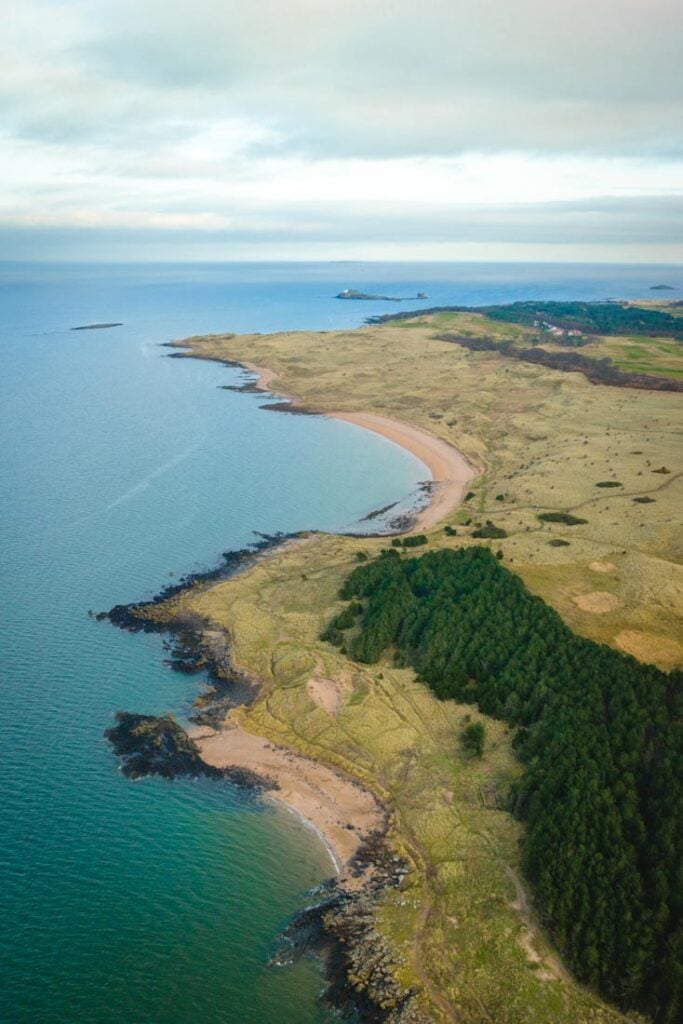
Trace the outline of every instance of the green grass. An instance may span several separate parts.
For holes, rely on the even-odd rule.
[[[342,581],[356,564],[357,538],[316,537],[269,557],[242,575],[174,600],[171,608],[200,614],[230,633],[236,664],[265,682],[261,700],[239,715],[244,727],[344,770],[375,791],[393,809],[392,842],[413,866],[404,888],[385,892],[376,924],[393,946],[396,977],[407,987],[414,988],[431,1021],[448,1021],[429,994],[434,990],[453,1007],[456,1018],[464,1024],[480,1023],[483,1004],[490,1018],[504,1024],[606,1024],[620,1019],[595,997],[567,980],[530,907],[519,903],[521,826],[504,810],[508,789],[520,772],[507,727],[464,705],[436,700],[409,669],[398,669],[389,661],[376,666],[356,666],[318,637],[327,619],[342,608],[337,596]],[[312,671],[350,683],[349,693],[335,719],[313,705],[305,688]],[[476,759],[462,749],[461,734],[467,721],[486,723],[484,756]],[[386,542],[369,538],[363,546],[372,557]]]
[[[196,356],[249,360],[274,369],[283,388],[299,395],[302,404],[324,410],[372,411],[415,424],[461,449],[486,475],[473,486],[478,499],[447,517],[459,534],[449,538],[441,525],[429,535],[431,549],[472,544],[466,521],[493,518],[508,536],[491,544],[504,551],[504,563],[558,610],[575,631],[670,668],[683,654],[681,538],[677,525],[681,504],[680,395],[596,386],[579,376],[506,360],[493,353],[473,353],[434,339],[445,323],[423,324],[402,321],[351,331],[214,337],[193,342]],[[265,683],[264,697],[243,715],[245,727],[342,768],[387,799],[394,812],[392,839],[415,865],[407,889],[386,894],[378,923],[396,949],[396,972],[406,984],[416,986],[435,1021],[447,1020],[430,1002],[429,985],[436,986],[465,1024],[495,1019],[496,1024],[595,1024],[618,1019],[589,995],[565,979],[531,911],[518,901],[519,825],[503,811],[506,790],[519,770],[504,725],[488,722],[484,758],[466,761],[459,753],[462,718],[471,709],[437,702],[406,668],[352,666],[342,654],[317,639],[324,624],[342,607],[336,600],[341,581],[355,565],[358,549],[373,556],[387,541],[316,537],[272,556],[242,576],[185,598],[191,608],[230,632],[236,662]],[[313,671],[347,680],[349,695],[336,719],[310,704],[305,683]],[[472,314],[448,314],[449,329],[510,337],[512,327]],[[588,521],[579,528],[538,522],[537,515],[561,511]],[[594,593],[610,595],[609,611],[591,612]],[[616,477],[624,487],[599,490],[594,483]],[[672,471],[665,476],[652,471],[663,464]]]

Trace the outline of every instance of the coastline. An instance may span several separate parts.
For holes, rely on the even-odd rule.
[[[384,813],[372,793],[350,776],[343,776],[322,762],[308,758],[245,730],[233,721],[218,729],[196,726],[187,733],[198,747],[200,756],[209,766],[219,768],[234,767],[266,775],[278,781],[278,789],[262,795],[263,799],[275,800],[302,819],[316,834],[325,847],[334,866],[338,882],[347,890],[359,889],[372,872],[372,863],[366,863],[362,869],[349,870],[366,836],[379,830],[383,823]],[[376,413],[333,411],[320,414],[378,434],[402,448],[423,463],[432,478],[428,504],[416,513],[407,532],[432,529],[461,503],[468,486],[482,471],[473,467],[458,449],[420,427]],[[274,395],[296,407],[300,402],[300,397],[278,385],[276,371],[248,360],[236,360],[231,365],[240,366],[257,377],[247,389]],[[190,349],[186,358],[213,359]],[[187,344],[178,341],[171,346]]]
[[[347,422],[379,435],[399,446],[423,463],[431,475],[433,483],[428,504],[415,515],[412,530],[432,529],[460,504],[469,484],[479,476],[482,471],[472,466],[459,450],[426,430],[399,420],[372,412],[355,412],[333,411],[321,413],[327,417]],[[271,393],[295,405],[299,402],[299,397],[275,384],[278,375],[271,369],[242,359],[238,364],[257,376],[252,390]]]
[[[460,504],[470,483],[480,474],[456,448],[432,434],[410,424],[374,413],[358,412],[333,412],[326,415],[355,425],[378,434],[398,445],[421,461],[430,472],[434,485],[431,490],[429,504],[418,513],[415,520],[414,529],[429,529],[435,526]]]
[[[348,890],[358,889],[367,878],[369,872],[351,867],[366,837],[382,828],[385,814],[376,799],[367,789],[321,762],[310,759],[232,723],[218,730],[196,727],[187,733],[197,746],[202,760],[210,766],[221,769],[234,767],[267,776],[277,782],[278,788],[263,794],[264,799],[274,800],[284,805],[315,832],[330,856],[338,881]]]
[[[232,666],[262,685],[261,698],[192,734],[204,763],[219,770],[242,766],[270,773],[281,788],[272,794],[317,833],[338,869],[345,861],[354,880],[366,867],[375,837],[386,843],[390,861],[404,860],[392,890],[375,863],[368,885],[375,901],[369,908],[354,898],[350,912],[354,928],[362,924],[388,939],[388,972],[401,980],[404,995],[430,1005],[439,1020],[453,1019],[445,971],[452,969],[460,1002],[477,1007],[483,990],[493,1005],[508,1005],[509,986],[532,986],[539,1007],[552,1005],[548,984],[562,981],[567,1021],[613,1020],[612,1011],[554,966],[555,953],[526,899],[518,854],[520,825],[505,812],[506,786],[515,783],[519,769],[508,732],[487,721],[489,739],[484,760],[474,762],[459,752],[465,708],[436,701],[417,680],[389,660],[374,668],[347,662],[320,641],[320,626],[336,612],[340,578],[386,545],[386,537],[367,535],[364,539],[321,534],[276,553],[234,579],[201,585],[159,611],[171,633],[194,615],[205,639],[209,631],[223,635]],[[262,408],[326,415],[381,434],[421,460],[434,476],[431,505],[403,531],[432,527],[456,505],[476,473],[454,446],[461,444],[488,468],[488,485],[479,496],[477,512],[494,516],[506,542],[498,553],[543,583],[548,564],[557,567],[556,537],[537,521],[539,508],[576,507],[581,497],[594,502],[595,478],[619,477],[633,487],[640,463],[620,462],[617,470],[608,444],[601,467],[587,473],[576,454],[575,494],[538,492],[548,478],[548,492],[557,488],[548,422],[564,422],[568,407],[575,416],[574,433],[586,445],[591,431],[599,438],[622,410],[619,397],[605,391],[607,413],[595,405],[583,382],[550,380],[494,364],[487,380],[499,398],[493,407],[478,396],[483,362],[419,338],[419,359],[412,358],[416,335],[406,332],[372,348],[361,330],[339,351],[337,335],[243,337],[236,352],[276,365],[301,396],[278,389],[278,373],[246,359],[234,360],[229,336],[174,343],[189,349],[183,356],[218,361],[255,375],[227,390],[270,393]],[[357,777],[381,797],[385,829],[361,836],[352,810],[342,813],[329,789],[339,785],[340,776],[332,765],[342,765],[346,782],[358,792]],[[604,535],[586,538],[578,531],[565,543],[575,576],[569,597],[594,585],[589,574],[606,559]],[[430,550],[458,547],[479,536],[467,521],[458,531],[431,530]],[[349,978],[368,960],[364,945],[343,935],[332,956],[351,951]],[[511,439],[500,464],[487,457],[500,433],[502,414]],[[483,961],[479,951],[490,948],[491,928],[507,939],[490,964]],[[391,926],[407,918],[413,937],[407,955]],[[359,361],[358,391],[348,381],[354,353]],[[671,462],[657,450],[652,466]],[[346,899],[344,877],[334,892]],[[322,780],[324,768],[330,768],[333,780]],[[333,379],[325,369],[335,357]],[[416,425],[401,422],[406,410]],[[593,561],[583,570],[587,549]],[[274,406],[270,395],[286,399]]]

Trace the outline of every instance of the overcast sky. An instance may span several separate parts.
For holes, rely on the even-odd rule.
[[[511,259],[683,261],[683,3],[679,0],[169,0],[0,0],[0,258],[71,259]]]

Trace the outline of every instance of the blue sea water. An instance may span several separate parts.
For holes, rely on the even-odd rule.
[[[2,672],[0,790],[2,797],[0,977],[0,1020],[6,1024],[321,1024],[334,1018],[318,1000],[322,977],[310,961],[279,970],[266,966],[275,934],[331,869],[326,852],[299,820],[221,783],[123,779],[101,735],[116,708],[186,714],[198,683],[165,668],[160,637],[128,635],[88,618],[87,611],[146,597],[177,576],[214,563],[220,552],[250,543],[256,530],[354,529],[367,511],[409,497],[425,474],[423,465],[382,439],[341,422],[263,412],[263,398],[219,389],[242,379],[241,371],[205,362],[168,359],[160,343],[199,332],[354,327],[367,315],[401,309],[397,304],[340,302],[332,296],[344,287],[391,294],[428,293],[427,305],[491,303],[524,298],[643,297],[658,282],[682,285],[680,269],[648,267],[326,263],[282,265],[96,265],[0,264],[0,499]],[[71,327],[97,321],[124,321],[112,330],[72,332]]]

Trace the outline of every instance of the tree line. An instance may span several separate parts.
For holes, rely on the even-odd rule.
[[[573,633],[554,610],[533,594],[483,546],[402,559],[394,548],[353,570],[339,596],[352,602],[328,627],[325,637],[345,646],[356,661],[373,663],[391,648],[400,664],[410,664],[440,698],[476,704],[483,713],[502,719],[516,729],[514,746],[526,768],[511,796],[511,809],[526,821],[523,862],[540,910],[556,942],[578,978],[591,985],[624,1009],[638,1009],[667,1024],[681,1019],[683,979],[683,757],[681,672],[667,673]]]

